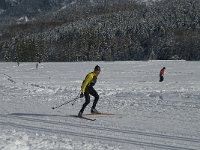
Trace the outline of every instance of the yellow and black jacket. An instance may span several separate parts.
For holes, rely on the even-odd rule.
[[[97,80],[97,76],[95,72],[92,72],[88,74],[85,78],[85,79],[82,84],[81,88],[81,92],[84,94],[87,87],[94,86]]]

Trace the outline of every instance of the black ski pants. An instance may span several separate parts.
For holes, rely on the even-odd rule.
[[[90,103],[90,96],[91,94],[94,98],[94,101],[92,107],[93,108],[95,108],[97,103],[99,99],[99,96],[95,89],[91,86],[92,87],[88,87],[86,88],[84,96],[85,96],[85,103],[83,105],[81,110],[79,111],[82,112],[82,114],[88,104]]]
[[[163,75],[162,77],[161,75],[160,78],[159,82],[162,82],[164,79]]]

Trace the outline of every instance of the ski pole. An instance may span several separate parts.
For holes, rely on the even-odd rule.
[[[72,103],[73,106],[74,104],[77,100],[79,98],[75,99],[74,100]]]
[[[79,94],[77,97],[73,99],[62,104],[58,106],[54,107],[51,108],[54,109],[55,109],[60,107],[69,103],[77,100],[78,98],[79,100]]]
[[[74,105],[77,100],[78,99],[74,99],[74,102],[73,100],[72,105]],[[82,98],[82,97],[78,95],[77,97]]]

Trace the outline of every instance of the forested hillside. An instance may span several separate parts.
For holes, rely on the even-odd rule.
[[[135,60],[164,59],[173,59],[200,60],[200,0],[166,0],[142,2],[121,0],[61,0],[57,1],[51,0],[46,1],[36,0],[30,0],[26,1],[20,0],[14,0],[11,2],[3,1],[0,10],[1,25],[0,32],[0,61],[65,61],[98,61]],[[10,8],[15,7],[15,12]],[[16,10],[20,8],[20,12]]]

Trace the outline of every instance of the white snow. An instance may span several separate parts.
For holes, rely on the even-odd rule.
[[[175,150],[200,150],[200,82],[199,78],[200,72],[200,62],[176,61],[131,61],[129,62],[87,62],[65,63],[41,63],[36,70],[36,63],[21,63],[19,67],[16,63],[0,63],[0,149],[3,150],[160,150],[164,149]],[[79,95],[81,84],[86,74],[93,70],[94,66],[98,64],[103,69],[94,88],[98,91],[100,98],[96,108],[100,111],[115,114],[113,115],[102,115],[98,116],[90,115],[85,116],[97,120],[95,121],[84,120],[72,116],[77,115],[85,99],[78,99],[73,106],[68,104],[54,110],[51,108],[73,99]],[[164,66],[166,67],[165,77],[164,82],[160,83],[158,77],[160,69]],[[89,114],[93,99],[91,97],[91,102],[83,114]]]

